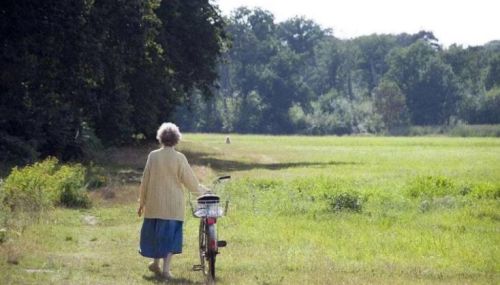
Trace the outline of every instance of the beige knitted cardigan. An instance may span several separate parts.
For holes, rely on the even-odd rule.
[[[185,196],[182,184],[191,192],[197,195],[201,194],[207,190],[204,186],[200,185],[198,180],[195,175],[186,158],[182,153],[178,152],[172,147],[164,147],[150,153],[148,157],[141,182],[139,204],[144,207],[144,217],[175,220],[183,221],[185,213]]]

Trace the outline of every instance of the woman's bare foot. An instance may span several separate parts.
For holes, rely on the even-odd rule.
[[[162,274],[161,273],[160,267],[159,267],[158,263],[152,262],[151,262],[148,267],[148,269],[152,272],[153,272],[158,275]]]

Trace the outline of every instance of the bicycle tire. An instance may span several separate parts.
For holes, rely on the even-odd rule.
[[[200,219],[199,234],[199,248],[200,266],[201,270],[204,275],[208,275],[208,271],[205,263],[207,250],[207,240],[206,227],[204,219]]]
[[[212,281],[212,283],[215,283],[215,264],[217,252],[217,248],[211,248],[207,244],[208,248],[207,254],[208,270],[208,275],[209,281]],[[212,244],[216,244],[217,242],[217,229],[215,224],[213,225],[206,225],[206,239],[208,243]]]
[[[209,277],[213,280],[211,281],[215,281],[215,268],[216,254],[217,253],[213,252],[209,254],[209,259],[208,257],[209,265]]]

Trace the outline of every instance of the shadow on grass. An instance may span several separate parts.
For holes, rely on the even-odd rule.
[[[143,279],[150,282],[154,283],[177,284],[206,284],[203,282],[198,281],[194,281],[184,278],[180,278],[166,279],[158,275],[143,275]]]
[[[210,165],[210,167],[217,171],[223,172],[248,170],[257,169],[279,170],[281,169],[301,167],[312,167],[323,168],[328,166],[343,165],[356,165],[360,163],[354,162],[333,161],[325,162],[297,162],[275,163],[244,162],[240,161],[220,159],[213,157],[211,153],[195,152],[184,150],[182,152],[184,153],[192,165]]]

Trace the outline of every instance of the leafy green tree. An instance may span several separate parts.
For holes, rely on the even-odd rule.
[[[193,88],[201,90],[203,94],[210,95],[213,82],[217,79],[217,65],[219,57],[225,46],[226,34],[224,30],[225,25],[218,9],[206,0],[194,0],[188,1],[173,0],[169,1],[161,1],[160,7],[155,12],[162,24],[157,40],[164,50],[165,66],[171,70],[174,87],[188,93]]]
[[[86,24],[82,13],[86,7],[84,1],[13,1],[5,0],[0,5],[0,28],[2,52],[0,56],[0,124],[0,135],[5,138],[2,142],[5,156],[20,157],[27,161],[34,160],[38,154],[58,153],[66,156],[75,151],[76,139],[83,115],[80,108],[74,108],[84,94],[81,87],[83,79],[80,75],[81,63],[80,53],[85,49],[85,37],[80,33]]]
[[[134,68],[128,80],[131,84],[131,101],[134,108],[132,119],[136,132],[143,133],[150,137],[154,137],[157,126],[160,122],[167,119],[178,105],[191,103],[198,100],[198,94],[207,99],[212,95],[213,84],[218,75],[217,67],[218,61],[222,53],[226,48],[226,41],[225,24],[216,7],[203,0],[195,1],[154,1],[145,7],[143,19],[146,29],[143,37],[145,44],[139,58],[138,67]]]
[[[324,30],[316,23],[303,17],[294,17],[279,24],[277,32],[279,39],[284,43],[293,51],[298,54],[307,54],[311,55],[314,51],[314,47],[322,40],[329,31],[328,30]]]
[[[392,81],[382,80],[379,84],[373,91],[375,111],[381,115],[384,126],[390,131],[400,127],[404,127],[408,125],[408,110],[407,110],[405,97],[398,85]]]
[[[349,101],[353,102],[357,94],[356,89],[359,88],[363,88],[362,80],[359,71],[357,67],[361,53],[358,46],[354,43],[352,41],[348,41],[342,45],[341,50],[342,60],[339,67],[337,74],[339,82],[338,90],[341,94],[345,94],[345,95]]]
[[[419,41],[422,41],[433,47],[435,49],[440,49],[440,47],[438,43],[438,39],[435,37],[433,33],[429,31],[421,30],[415,34],[411,34],[403,33],[396,36],[396,39],[400,47],[407,47]]]
[[[235,91],[240,94],[248,94],[256,88],[255,84],[258,80],[261,71],[265,69],[265,65],[269,62],[271,57],[277,54],[279,46],[275,34],[274,16],[270,13],[261,9],[251,10],[244,8],[240,8],[233,12],[227,29],[232,41],[232,47],[228,53],[228,62],[233,66],[232,73],[233,83],[238,87],[239,91]]]
[[[457,104],[460,98],[460,90],[454,74],[450,66],[444,63],[434,47],[423,41],[419,41],[406,48],[394,49],[389,58],[389,70],[387,73],[387,78],[397,83],[406,96],[406,102],[409,111],[411,122],[417,125],[435,125],[447,123],[449,119],[456,111]]]
[[[83,155],[87,144],[91,141],[114,145],[130,142],[133,134],[140,133],[153,138],[155,129],[161,121],[166,120],[176,105],[187,102],[196,89],[206,96],[210,96],[217,73],[217,61],[226,43],[223,20],[217,8],[206,0],[180,1],[143,0],[47,1],[5,0],[0,3],[0,28],[2,51],[0,59],[0,148],[5,159],[27,157],[27,161],[35,159],[39,156],[54,155],[67,159]]]
[[[259,123],[252,122],[251,126],[245,127],[240,120],[235,126],[238,131],[247,132],[259,129],[268,132],[291,132],[291,124],[288,117],[288,108],[296,101],[307,101],[309,89],[304,79],[297,70],[301,62],[301,56],[292,50],[284,39],[279,38],[274,18],[269,12],[260,9],[250,10],[246,8],[240,8],[233,13],[228,26],[228,33],[232,39],[232,47],[228,54],[228,64],[232,67],[222,67],[224,80],[223,89],[230,92],[229,96],[241,97],[240,114],[248,113],[244,108],[256,108],[255,104],[260,104],[258,110],[262,110],[262,116],[258,116]],[[254,99],[257,93],[259,100]],[[249,95],[253,98],[245,98]]]
[[[86,51],[82,54],[89,69],[94,72],[88,74],[91,84],[86,95],[85,109],[91,126],[95,129],[97,136],[107,144],[121,144],[129,141],[134,131],[131,121],[133,114],[133,106],[129,103],[131,99],[131,88],[129,78],[142,59],[145,29],[142,20],[142,1],[138,0],[124,2],[119,0],[111,0],[109,1],[95,1],[89,9],[87,30],[86,31],[89,41]]]
[[[241,104],[240,111],[240,115],[236,124],[236,128],[241,131],[247,133],[257,133],[260,131],[259,129],[263,122],[262,121],[266,107],[262,100],[261,96],[256,91],[252,91],[244,98]]]
[[[353,42],[359,47],[359,59],[357,63],[358,67],[362,72],[363,81],[367,83],[367,86],[370,90],[377,86],[381,78],[388,71],[388,65],[386,61],[386,57],[393,48],[397,47],[396,37],[389,35],[371,35],[369,36],[364,36],[356,38]]]
[[[485,97],[485,90],[484,75],[487,68],[487,55],[482,47],[469,47],[465,49],[460,46],[452,45],[447,49],[442,51],[441,54],[443,61],[450,65],[458,80],[460,90],[461,88],[462,97],[458,105],[457,115],[462,121],[471,123],[477,120],[477,113]]]
[[[488,91],[486,95],[486,99],[482,105],[480,111],[481,123],[492,124],[500,124],[500,87],[498,85]]]
[[[343,57],[341,49],[342,49],[340,40],[330,37],[319,42],[315,47],[315,55],[314,68],[311,69],[308,77],[309,84],[315,93],[316,94],[324,94],[333,89],[340,90],[340,76],[339,78],[340,67],[342,63]]]
[[[485,82],[485,86],[488,90],[493,88],[494,87],[500,87],[500,51],[496,56],[491,59],[489,64],[488,71]]]

